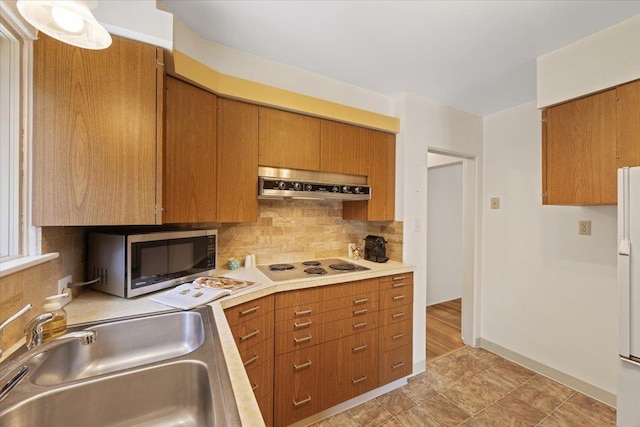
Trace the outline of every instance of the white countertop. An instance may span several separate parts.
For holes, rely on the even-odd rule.
[[[380,264],[363,260],[356,261],[348,258],[340,259],[367,267],[371,270],[319,277],[312,277],[288,281],[274,282],[269,279],[257,268],[241,268],[237,270],[222,270],[217,272],[220,276],[258,283],[257,285],[224,298],[209,303],[212,308],[218,333],[220,338],[233,390],[243,426],[264,426],[261,415],[233,337],[224,314],[224,309],[264,296],[284,291],[314,287],[404,273],[413,271],[414,267],[400,262],[390,261]],[[71,325],[144,314],[175,310],[170,307],[151,301],[148,296],[126,299],[87,289],[70,303],[64,307],[68,315],[68,324]]]

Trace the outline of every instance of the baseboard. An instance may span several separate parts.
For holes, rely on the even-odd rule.
[[[614,408],[616,407],[616,395],[556,369],[543,364],[483,338],[479,338],[479,346],[527,368],[553,380],[572,388],[582,393],[606,404]]]
[[[313,415],[288,426],[289,427],[302,427],[311,425],[321,420],[338,414],[384,394],[394,390],[402,386],[407,384],[407,377],[405,377],[358,396],[347,401]]]

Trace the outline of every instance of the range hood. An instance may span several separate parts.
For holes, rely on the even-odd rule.
[[[258,199],[324,199],[350,201],[367,200],[371,199],[371,187],[367,185],[365,176],[351,175],[312,171],[265,167],[260,166],[258,171],[259,179]]]

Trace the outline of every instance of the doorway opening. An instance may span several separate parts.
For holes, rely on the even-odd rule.
[[[469,209],[469,202],[473,203],[473,197],[469,199],[469,186],[465,184],[471,170],[475,173],[475,160],[461,156],[429,150],[428,159],[427,214],[427,268],[426,317],[426,360],[429,362],[452,352],[464,346],[465,342],[463,338],[466,332],[468,343],[472,345],[471,341],[473,325],[473,278],[469,279],[469,272],[473,272],[473,256],[469,259],[468,253],[469,236],[465,236],[465,219]],[[465,325],[471,325],[471,330],[465,331]],[[467,268],[471,262],[471,269]]]

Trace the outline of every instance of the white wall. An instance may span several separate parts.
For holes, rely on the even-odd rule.
[[[617,340],[618,330],[616,268],[616,210],[614,206],[594,207],[542,206],[541,201],[541,140],[540,115],[534,101],[484,118],[484,193],[486,197],[501,197],[500,210],[491,210],[488,203],[483,203],[482,286],[482,338],[612,393],[616,392]],[[580,219],[592,220],[592,236],[579,236],[577,224]]]
[[[538,58],[537,63],[537,106],[542,108],[640,78],[640,14]]]
[[[415,366],[425,362],[425,316],[427,257],[426,233],[427,215],[427,179],[428,149],[433,148],[441,152],[471,156],[476,156],[474,161],[469,161],[464,175],[465,199],[472,189],[478,196],[481,192],[482,150],[482,118],[477,116],[444,106],[409,93],[404,93],[396,99],[395,112],[401,120],[401,132],[397,139],[397,175],[397,183],[396,218],[405,221],[403,240],[404,261],[417,267],[414,277],[414,319],[413,356]],[[477,263],[480,259],[477,246],[480,242],[479,229],[481,211],[476,210],[477,203],[472,200],[465,213],[465,233],[472,236],[466,241],[472,256],[475,252]],[[475,281],[479,288],[479,265],[472,265],[470,271],[465,270],[465,276]],[[467,307],[467,313],[478,314],[477,307]],[[415,231],[416,220],[421,224],[421,231]],[[465,294],[463,301],[475,301],[472,294],[468,299]],[[469,188],[471,183],[475,183],[476,189]]]
[[[463,170],[462,163],[428,168],[427,243],[427,291],[426,306],[460,298],[463,294]]]

